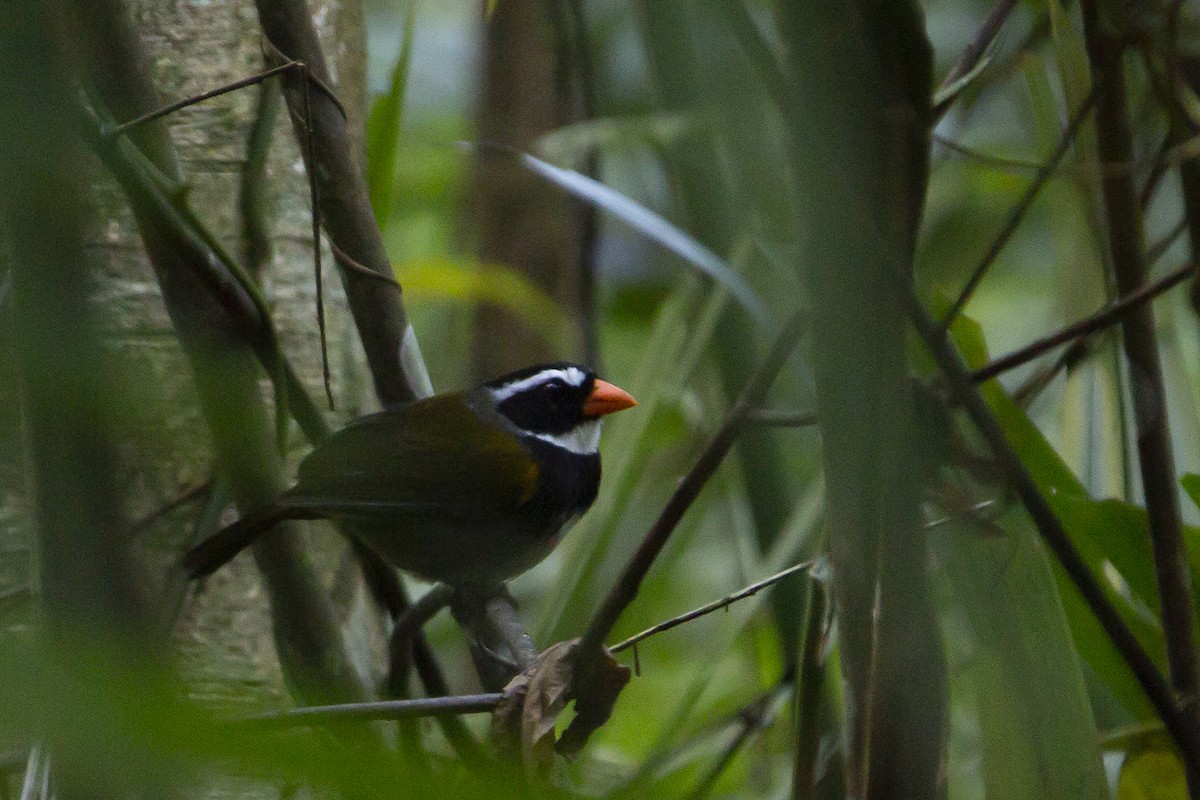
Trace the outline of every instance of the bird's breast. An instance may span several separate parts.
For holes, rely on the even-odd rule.
[[[601,476],[600,457],[597,452],[583,454],[569,451],[532,436],[523,436],[522,443],[528,448],[539,465],[537,489],[527,506],[530,512],[538,514],[545,520],[548,535],[554,535],[571,520],[583,514],[596,499]]]

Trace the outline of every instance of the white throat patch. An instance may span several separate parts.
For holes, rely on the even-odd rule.
[[[543,370],[527,378],[491,390],[496,403],[500,403],[516,394],[529,388],[557,378],[569,385],[577,387],[582,386],[587,377],[584,371],[574,367],[569,367],[564,369],[554,368]]]
[[[600,419],[591,419],[585,421],[566,433],[555,434],[523,432],[524,435],[530,436],[552,444],[579,455],[592,455],[597,453],[600,436]]]

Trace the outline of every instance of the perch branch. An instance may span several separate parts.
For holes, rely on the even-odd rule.
[[[503,697],[499,692],[484,694],[451,696],[302,707],[241,718],[228,724],[273,727],[285,727],[323,725],[333,722],[395,720],[491,712]]]

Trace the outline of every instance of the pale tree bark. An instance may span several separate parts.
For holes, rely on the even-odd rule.
[[[85,246],[98,281],[93,301],[105,305],[111,325],[103,337],[124,372],[140,377],[125,390],[124,441],[116,481],[123,491],[130,523],[215,475],[209,426],[225,424],[200,414],[192,369],[204,369],[203,348],[185,351],[178,338],[178,301],[170,316],[124,194],[99,165],[94,169]],[[170,643],[193,696],[242,707],[283,706],[287,694],[276,645],[289,646],[287,632],[272,622],[270,600],[251,558],[240,557],[197,594],[184,593],[177,565],[204,505],[203,494],[138,533],[132,541],[143,587],[167,627],[182,614]],[[137,0],[127,3],[79,3],[72,10],[88,24],[66,28],[82,41],[75,66],[106,100],[118,122],[157,105],[253,75],[264,68],[255,8],[233,0],[184,5]],[[316,334],[309,193],[300,155],[284,115],[279,113],[267,152],[264,207],[271,252],[262,274],[282,346],[313,397],[322,397],[320,350]],[[191,207],[229,253],[241,254],[239,195],[249,132],[256,112],[258,88],[250,88],[185,109],[168,118],[169,143],[151,129],[137,137],[165,173],[177,172]],[[310,596],[317,599],[337,583],[337,620],[368,632],[335,694],[372,685],[363,674],[367,664],[382,664],[377,627],[355,571],[343,569],[345,544],[333,531],[323,530],[313,538],[319,574],[327,585]],[[361,2],[313,2],[312,11],[331,63],[335,90],[348,111],[353,129],[360,129],[365,101],[363,20]],[[350,416],[369,402],[370,386],[340,284],[328,269],[325,286],[334,392],[341,416]],[[293,429],[287,466],[276,469],[275,483],[290,481],[293,464],[306,447]],[[148,72],[153,95],[120,68]],[[264,441],[245,441],[245,459],[252,461]],[[251,364],[237,369],[252,381],[263,373]],[[209,410],[221,386],[208,386]],[[214,330],[213,337],[235,339],[228,330]],[[197,308],[212,303],[196,291]],[[16,495],[12,507],[28,506]],[[263,379],[263,397],[272,397]],[[305,681],[319,679],[310,669]]]

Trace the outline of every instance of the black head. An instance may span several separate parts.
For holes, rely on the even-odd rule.
[[[588,368],[567,361],[527,368],[491,381],[482,387],[496,410],[527,435],[577,454],[589,454],[597,452],[599,437],[599,423],[602,416],[636,405],[635,400],[623,390],[599,378]]]
[[[526,368],[498,378],[485,384],[498,411],[510,420],[517,428],[534,434],[555,435],[568,433],[584,422],[595,419],[594,415],[585,414],[585,409],[596,383],[596,376],[591,370],[576,364],[562,362]]]

